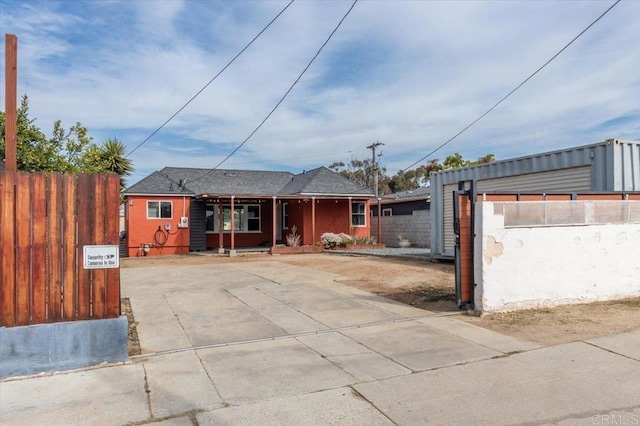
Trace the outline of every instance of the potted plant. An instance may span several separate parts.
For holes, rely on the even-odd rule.
[[[398,235],[398,246],[401,248],[406,248],[411,247],[411,243],[408,237],[404,235]]]

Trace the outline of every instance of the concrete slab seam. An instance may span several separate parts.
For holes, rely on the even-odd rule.
[[[221,401],[222,403],[222,408],[229,406],[229,405],[225,400],[219,390],[209,372],[205,366],[203,361],[200,355],[197,350],[194,350],[194,352],[199,361],[199,362],[212,385],[218,397]]]
[[[358,299],[358,302],[374,308],[387,313],[398,316],[403,316],[403,315],[384,309],[374,303],[372,303],[368,300],[362,300]],[[341,278],[334,278],[333,282],[340,285],[344,287],[350,287],[341,282],[342,279],[346,281],[351,280],[347,277],[343,277]],[[397,306],[403,306],[417,309],[421,309],[413,306],[398,302],[392,299],[386,300]],[[328,291],[341,296],[345,296],[340,293],[329,288],[323,287],[319,287],[326,291]],[[376,293],[371,293],[372,295],[383,299],[383,297],[375,294]],[[458,313],[454,313],[457,315]]]
[[[473,340],[458,334],[451,333],[432,326],[426,323],[421,323],[430,328],[439,332],[445,333],[454,336],[463,340],[490,350],[500,352],[508,356],[515,354],[527,352],[533,350],[541,349],[542,347],[512,351],[505,352],[495,348]],[[468,326],[478,327],[477,326],[470,324],[463,323]],[[480,327],[483,330],[491,331]]]
[[[339,327],[331,329],[292,334],[240,341],[193,346],[173,349],[153,352],[130,356],[130,360],[143,359],[148,357],[159,356],[190,351],[232,346],[281,340],[292,339],[299,337],[319,335],[349,330],[372,327],[382,325],[407,322],[416,322],[421,319],[459,315],[456,313],[440,313],[411,318],[402,318],[363,324]]]
[[[384,417],[389,420],[392,424],[397,425],[399,424],[392,420],[389,416],[376,406],[373,402],[368,399],[354,388],[353,389],[353,385],[348,386],[354,394],[362,399],[371,405],[378,412]]]
[[[144,374],[144,390],[146,395],[147,407],[150,415],[150,419],[154,419],[154,415],[152,410],[151,399],[151,392],[148,380],[148,377],[146,367],[143,362],[142,366]]]
[[[282,287],[282,283],[279,282],[265,277],[254,272],[248,271],[246,269],[242,269],[236,266],[234,266],[235,269],[241,272],[257,277],[266,281],[268,281],[275,284]]]
[[[312,317],[301,311],[288,303],[282,301],[276,298],[272,295],[259,288],[256,288],[256,290],[263,294],[284,305],[288,307],[302,315],[328,328],[331,328],[326,324],[325,324],[319,320]]]
[[[411,375],[414,371],[414,370],[403,364],[384,354],[379,352],[368,346],[364,343],[358,341],[340,332],[337,333],[351,340],[375,353],[388,360],[403,367],[412,372]]]
[[[510,355],[502,353],[499,355],[493,356],[489,358],[480,359],[439,366],[420,370],[416,370],[406,365],[400,361],[395,359],[391,357],[388,357],[376,351],[365,343],[354,340],[359,344],[374,352],[407,369],[412,372],[411,374],[421,373],[459,366],[496,359],[509,357]],[[490,349],[493,351],[500,352],[494,349]],[[424,323],[419,323],[420,325],[424,325]]]
[[[279,326],[279,325],[272,321],[252,306],[247,303],[230,292],[226,289],[222,291],[228,294],[228,295],[238,301],[242,304],[246,306],[252,311],[258,315],[263,318],[271,324],[272,324],[286,334],[286,330]],[[258,290],[257,287],[256,290]]]
[[[190,344],[193,345],[193,342],[190,337],[188,333],[184,327],[179,316],[174,309],[167,297],[165,293],[162,294],[162,295],[170,309],[173,314],[174,318],[175,318]]]
[[[34,374],[19,376],[14,376],[5,378],[0,380],[0,383],[4,383],[8,382],[26,380],[41,377],[45,377],[63,375],[71,374],[81,372],[94,370],[98,369],[114,367],[125,365],[131,365],[134,363],[131,361],[120,361],[122,362],[108,363],[103,363],[99,364],[67,370],[63,370],[50,372],[42,372]]]
[[[301,341],[296,338],[295,340],[299,343],[306,347],[318,355],[323,359],[329,362],[353,378],[355,382],[355,384],[357,384],[365,382],[360,379],[351,373],[347,371],[335,362],[333,361],[327,356],[321,355],[323,354]]]
[[[591,342],[587,341],[580,341],[582,342],[595,347],[597,348],[613,354],[616,355],[629,359],[636,362],[640,363],[640,360],[633,358],[623,354],[619,353],[607,348],[603,347]]]

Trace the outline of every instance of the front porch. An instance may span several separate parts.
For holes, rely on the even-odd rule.
[[[293,233],[294,227],[300,237],[300,246],[319,246],[321,233],[330,232],[362,236],[370,236],[370,226],[368,216],[369,200],[351,197],[281,196],[214,196],[203,194],[192,199],[190,209],[190,252],[215,251],[221,254],[228,253],[232,255],[242,251],[261,251],[275,253],[282,252],[286,245],[287,237]]]

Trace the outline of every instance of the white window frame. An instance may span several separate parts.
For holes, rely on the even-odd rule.
[[[243,209],[243,212],[240,230],[236,229],[233,233],[262,233],[262,209],[260,204],[235,204],[233,209]],[[214,230],[206,230],[206,234],[215,234],[219,233],[219,217],[220,203],[214,204],[206,204],[206,210],[213,207],[213,212]],[[259,229],[250,231],[248,229],[249,220],[259,220]],[[254,218],[249,218],[248,211],[249,207],[258,207],[258,217]],[[223,204],[222,208],[223,212],[227,208],[230,212],[230,204]],[[223,230],[223,233],[231,234],[231,229],[227,230]]]
[[[392,208],[384,208],[386,209],[382,209],[382,216],[393,216],[392,212]]]
[[[351,208],[351,226],[354,227],[365,227],[367,226],[366,215],[366,202],[364,201],[352,201]],[[363,224],[354,224],[354,218],[356,217],[362,217],[364,222]],[[353,207],[356,205],[359,204],[363,205],[363,212],[356,212],[357,209]]]
[[[173,202],[168,200],[147,200],[146,203],[146,215],[147,219],[162,219],[164,220],[173,218]],[[158,210],[158,216],[149,216],[149,204],[151,203],[157,203],[158,205],[157,212]],[[164,203],[169,203],[171,216],[167,217],[162,217],[162,204]]]

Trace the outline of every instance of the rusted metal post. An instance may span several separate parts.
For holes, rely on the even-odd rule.
[[[276,246],[277,230],[277,211],[276,196],[272,196],[272,217],[273,215],[272,224],[272,235],[271,254],[274,254]]]
[[[315,197],[312,197],[312,245],[315,243],[316,239],[316,201]]]
[[[12,34],[6,34],[5,37],[5,170],[8,172],[17,172],[17,37]]]
[[[352,217],[352,197],[349,197],[348,200],[348,218],[349,222],[348,233],[350,235],[352,235],[353,220]]]
[[[231,234],[230,235],[230,254],[231,256],[235,255],[235,196],[231,196],[230,205],[230,230]]]
[[[381,209],[381,198],[379,197],[376,199],[378,200],[377,209],[378,221],[377,228],[377,241],[378,243],[382,243],[381,235],[381,231],[382,223],[381,225],[382,220]]]
[[[223,201],[221,197],[218,202],[218,233],[219,247],[218,254],[224,254],[225,250],[224,249],[224,242],[223,238],[224,228],[224,212]]]

